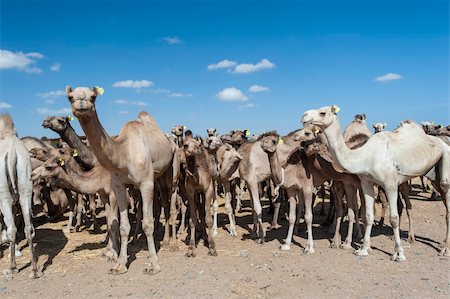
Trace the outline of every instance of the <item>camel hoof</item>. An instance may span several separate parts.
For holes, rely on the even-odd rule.
[[[186,257],[191,258],[195,257],[196,255],[196,254],[193,248],[189,248],[186,254]]]
[[[218,233],[216,229],[212,231],[212,236],[215,237],[219,234]]]
[[[157,274],[161,272],[161,269],[159,265],[154,265],[156,266],[151,265],[147,266],[144,270],[144,274],[153,275]]]
[[[312,247],[307,246],[303,251],[304,254],[313,254],[315,251],[316,250]]]
[[[406,260],[406,258],[404,254],[394,253],[391,257],[391,259],[392,261],[401,262]]]
[[[351,245],[351,243],[345,242],[344,243],[340,245],[340,248],[345,250],[349,250],[353,248]]]
[[[444,247],[439,253],[438,255],[441,256],[449,257],[450,255],[450,249],[448,247]]]
[[[280,250],[285,251],[289,251],[290,249],[290,245],[288,244],[284,244],[280,245]]]
[[[340,247],[340,242],[335,240],[334,239],[330,245],[331,248],[336,248]]]
[[[264,242],[264,240],[260,238],[256,239],[255,238],[255,243],[258,244],[263,244]]]
[[[355,255],[360,256],[368,256],[368,252],[367,249],[357,249],[359,250],[355,250],[354,253]]]
[[[127,268],[119,263],[117,263],[111,270],[110,268],[109,274],[116,275],[118,275],[126,273],[128,270]]]
[[[44,274],[40,271],[31,271],[33,272],[29,274],[28,278],[32,279],[36,279],[42,277],[43,275]]]
[[[408,237],[408,242],[412,244],[416,243],[415,242],[415,237],[410,235]]]
[[[235,229],[230,229],[229,234],[231,236],[236,237],[237,235],[237,233]]]
[[[218,254],[216,250],[217,249],[210,249],[208,253],[209,256],[218,256]]]

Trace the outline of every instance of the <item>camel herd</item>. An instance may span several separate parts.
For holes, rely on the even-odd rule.
[[[68,85],[66,93],[73,112],[85,134],[85,139],[77,135],[71,125],[72,117],[47,117],[42,125],[59,134],[63,143],[56,147],[47,140],[30,137],[18,138],[11,117],[6,114],[0,116],[0,202],[2,221],[6,228],[6,238],[10,245],[10,266],[6,273],[16,273],[16,206],[20,204],[26,238],[31,251],[31,278],[40,277],[33,243],[34,231],[32,220],[33,211],[38,207],[49,217],[60,215],[69,207],[70,215],[65,232],[79,229],[85,199],[88,203],[95,230],[100,229],[96,219],[96,206],[100,200],[105,210],[107,222],[107,244],[104,256],[115,263],[109,273],[118,275],[127,271],[128,250],[131,228],[129,213],[132,208],[136,216],[136,227],[133,233],[134,240],[141,229],[146,236],[149,254],[149,262],[144,271],[150,274],[161,272],[153,234],[160,226],[160,219],[164,219],[164,236],[161,245],[175,247],[188,222],[188,257],[196,257],[196,240],[202,236],[209,249],[209,255],[217,256],[215,238],[218,233],[218,194],[223,193],[229,224],[228,229],[230,236],[237,236],[235,212],[241,208],[240,193],[247,189],[250,196],[253,215],[253,237],[258,244],[264,242],[265,234],[263,223],[261,199],[266,191],[274,208],[270,229],[277,229],[281,202],[287,202],[288,234],[280,250],[290,250],[295,224],[303,217],[307,227],[307,242],[303,252],[311,254],[315,252],[312,226],[314,197],[318,190],[325,192],[325,185],[329,186],[334,214],[335,231],[330,246],[352,249],[354,235],[362,238],[362,245],[354,254],[361,256],[368,255],[372,227],[374,223],[374,205],[376,194],[381,198],[383,209],[381,224],[387,209],[394,234],[395,250],[391,260],[402,261],[406,259],[400,238],[399,223],[404,199],[409,223],[409,241],[414,242],[411,203],[409,199],[409,181],[416,177],[428,177],[445,204],[447,229],[441,255],[450,256],[450,126],[442,127],[429,123],[417,124],[411,121],[404,121],[392,132],[386,132],[384,123],[373,124],[375,135],[367,127],[364,114],[358,114],[342,134],[338,117],[339,107],[329,106],[307,111],[300,117],[304,128],[281,137],[275,130],[254,137],[246,130],[238,130],[219,136],[215,129],[208,129],[206,138],[195,137],[183,126],[174,126],[170,134],[165,134],[147,112],[140,112],[136,120],[125,123],[118,136],[109,136],[98,117],[94,100],[104,92],[101,88],[78,87],[73,89]],[[346,237],[342,241],[340,225],[345,215],[349,223]],[[361,231],[360,219],[363,223],[364,236]],[[76,225],[72,227],[74,216]]]

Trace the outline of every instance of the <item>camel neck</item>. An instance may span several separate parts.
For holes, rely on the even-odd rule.
[[[280,185],[283,181],[283,176],[281,164],[280,164],[277,151],[276,151],[272,153],[266,153],[268,154],[270,167],[273,181],[276,185]]]
[[[349,149],[345,143],[342,134],[341,134],[339,121],[337,117],[335,117],[335,120],[323,131],[329,143],[329,147],[328,147],[334,161],[340,166],[348,172],[353,173],[361,173],[361,167],[364,166],[364,163],[360,163],[361,157],[361,151],[362,147],[354,150]]]
[[[95,165],[96,159],[94,155],[90,149],[84,144],[74,130],[72,126],[68,122],[66,130],[60,133],[61,138],[71,147],[78,150],[80,159],[82,163],[90,169]]]
[[[108,135],[98,119],[98,115],[95,113],[93,117],[79,117],[80,124],[82,128],[85,133],[91,147],[91,149],[99,161],[102,166],[111,171],[119,172],[121,168],[119,164],[120,162],[119,151],[116,149],[119,144],[117,143]]]
[[[182,148],[184,144],[183,136],[181,135],[177,135],[177,142],[178,148]]]
[[[206,150],[206,155],[208,159],[208,162],[210,170],[211,175],[215,178],[217,178],[219,175],[219,170],[217,158],[216,153],[217,155],[217,150],[212,151]]]

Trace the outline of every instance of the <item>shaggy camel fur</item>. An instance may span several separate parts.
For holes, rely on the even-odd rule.
[[[62,140],[68,144],[72,148],[78,150],[78,154],[76,160],[87,170],[93,168],[97,161],[96,157],[91,150],[86,144],[82,142],[81,138],[77,135],[70,123],[70,117],[66,117],[50,116],[44,120],[42,125],[44,128],[48,128],[57,133],[61,136]]]
[[[337,113],[340,108],[327,106],[319,109],[306,111],[302,117],[302,124],[307,125],[315,125],[322,129],[328,141],[333,160],[345,170],[356,175],[360,178],[365,197],[367,225],[365,231],[363,246],[355,254],[362,256],[368,255],[370,245],[370,235],[374,218],[374,185],[379,184],[385,191],[389,202],[390,212],[390,221],[394,232],[395,250],[392,260],[401,261],[406,260],[401,242],[399,230],[399,219],[397,205],[397,197],[398,185],[414,177],[425,174],[436,165],[439,165],[439,181],[445,196],[447,212],[447,232],[444,247],[440,254],[450,255],[450,195],[449,191],[450,181],[450,148],[442,140],[425,134],[421,126],[409,121],[403,122],[401,126],[392,132],[384,132],[374,135],[360,148],[352,150],[346,146],[340,132],[340,127]],[[417,160],[417,154],[422,158]]]
[[[22,142],[18,137],[12,119],[8,114],[0,115],[0,156],[0,188],[0,195],[1,193],[0,207],[7,229],[7,236],[10,243],[10,267],[4,273],[11,274],[17,271],[15,243],[17,230],[14,219],[13,208],[14,204],[19,201],[21,208],[25,226],[24,230],[31,254],[31,263],[32,269],[31,278],[38,278],[40,274],[37,268],[37,258],[33,241],[35,231],[31,219],[32,191],[31,171],[32,173],[31,160],[29,154]]]
[[[95,87],[91,90],[85,87],[79,87],[73,90],[67,85],[66,93],[71,104],[73,114],[77,117],[95,155],[102,166],[111,172],[112,180],[112,188],[116,196],[120,213],[120,235],[121,241],[120,252],[117,262],[110,271],[114,274],[126,273],[127,269],[126,265],[128,257],[127,250],[130,227],[128,216],[128,202],[126,194],[126,187],[131,185],[139,189],[142,197],[143,220],[142,224],[147,240],[150,264],[145,269],[146,273],[155,274],[161,271],[158,261],[153,235],[154,231],[153,204],[155,189],[155,181],[160,177],[159,184],[167,187],[171,195],[171,215],[175,215],[175,209],[176,191],[179,168],[178,154],[176,145],[168,139],[158,126],[155,120],[146,112],[139,113],[137,120],[129,122],[123,127],[119,135],[113,139],[108,135],[99,121],[95,106],[95,100],[100,91]],[[175,225],[175,218],[170,222]]]
[[[202,232],[206,227],[207,236],[207,240],[209,248],[209,255],[217,256],[213,231],[213,221],[211,213],[211,208],[215,200],[215,193],[213,181],[213,177],[210,173],[216,171],[213,161],[211,161],[211,157],[203,146],[201,141],[194,138],[187,138],[184,142],[184,149],[187,164],[185,182],[185,192],[188,199],[190,215],[189,221],[190,229],[190,237],[188,251],[186,256],[193,257],[196,255],[195,248],[196,248],[195,237],[196,227],[200,219],[202,226]],[[203,194],[203,201],[200,203],[200,194]]]

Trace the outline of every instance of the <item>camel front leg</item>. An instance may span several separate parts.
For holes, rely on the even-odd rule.
[[[254,216],[254,227],[253,229],[256,233],[256,238],[257,236],[256,242],[260,244],[264,243],[265,232],[262,223],[262,208],[259,196],[259,188],[258,183],[254,182],[247,182],[248,189],[249,189],[252,200]]]
[[[355,251],[355,254],[359,256],[367,256],[370,248],[370,240],[371,232],[373,224],[374,216],[374,184],[366,181],[361,181],[361,184],[364,195],[365,219],[365,232],[363,242],[363,244],[361,248]],[[396,203],[395,206],[396,208]]]
[[[100,196],[105,207],[106,218],[107,224],[107,245],[105,250],[102,255],[110,261],[116,262],[118,258],[119,248],[119,228],[118,211],[118,207],[115,194],[112,191],[109,195],[109,197],[105,195]]]
[[[231,182],[227,181],[223,183],[223,184],[225,191],[225,208],[226,208],[230,224],[229,227],[229,234],[232,236],[237,236],[237,234],[235,224],[235,219],[231,202]]]
[[[116,263],[110,271],[111,274],[122,274],[127,272],[127,265],[128,253],[127,255],[128,238],[130,230],[130,225],[128,217],[128,203],[126,193],[126,189],[124,185],[118,179],[114,179],[112,185],[116,198],[119,210],[120,218],[119,233],[120,231],[120,253]]]
[[[400,228],[399,230],[400,223],[397,204],[398,198],[398,186],[385,186],[385,190],[387,198],[389,202],[390,216],[390,223],[392,227],[394,233],[395,247],[395,253],[392,255],[391,260],[398,261],[405,261],[406,258],[403,252],[403,248],[401,243],[400,232]],[[367,209],[370,207],[366,207]]]
[[[312,208],[312,188],[304,187],[303,190],[302,194],[305,205],[305,220],[307,227],[307,232],[308,236],[307,245],[304,250],[304,253],[309,254],[311,254],[315,252],[314,247],[313,237],[312,226],[313,217]]]
[[[77,211],[76,217],[76,221],[75,230],[76,232],[80,231],[81,224],[82,218],[83,206],[84,208],[83,194],[77,193],[77,207],[76,211]]]
[[[408,240],[411,244],[415,242],[415,234],[413,229],[412,214],[412,205],[410,200],[409,191],[409,186],[407,182],[406,182],[399,185],[399,190],[403,199],[405,200],[407,216],[408,218],[409,227],[408,236]]]
[[[292,242],[293,233],[295,224],[296,223],[296,219],[297,201],[295,192],[292,190],[287,190],[288,196],[289,210],[289,214],[288,218],[289,224],[288,232],[287,236],[285,240],[285,244],[282,244],[279,249],[285,251],[289,250]]]
[[[353,230],[355,222],[356,222],[355,216],[357,213],[358,206],[357,201],[357,190],[354,186],[345,184],[344,187],[348,205],[348,229],[347,236],[344,243],[340,246],[343,249],[352,249],[353,234]],[[359,223],[356,224],[359,225]]]
[[[343,191],[343,186],[341,182],[337,181],[333,183],[332,188],[334,200],[335,214],[335,230],[333,239],[331,244],[330,245],[331,248],[337,248],[341,246],[342,238],[340,233],[340,229],[342,221],[343,211],[343,195],[344,195]]]
[[[196,190],[194,190],[188,186],[186,189],[186,195],[188,198],[190,214],[189,220],[190,232],[190,238],[188,248],[188,250],[186,254],[187,257],[195,257],[196,253],[195,250],[196,244],[195,240],[195,236],[197,220],[197,216],[198,204],[196,200],[195,191]]]
[[[216,197],[214,192],[215,192],[213,188],[213,193],[212,197],[213,203],[212,202],[213,214],[213,220],[212,229],[212,233],[214,237],[218,235],[218,205]]]
[[[214,238],[213,221],[211,213],[211,207],[213,203],[214,199],[214,188],[213,184],[210,184],[205,193],[205,222],[207,230],[208,238],[209,255],[213,256],[217,256],[216,246]]]

